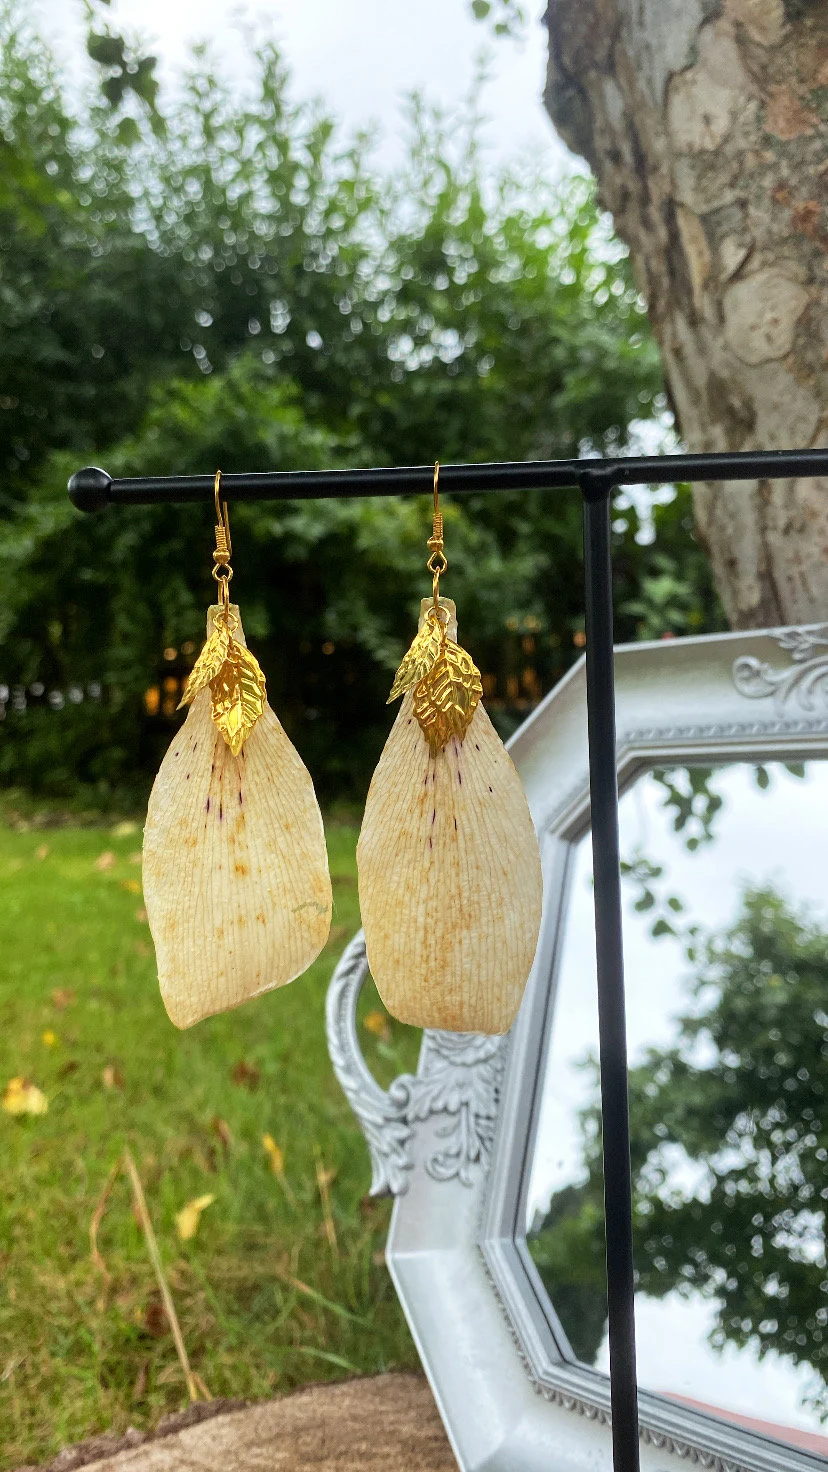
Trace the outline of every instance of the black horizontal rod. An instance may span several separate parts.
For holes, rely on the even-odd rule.
[[[499,492],[526,489],[551,490],[595,485],[671,484],[677,482],[756,480],[828,475],[828,448],[784,451],[661,455],[655,456],[446,465],[440,467],[440,489],[451,494]],[[431,492],[433,465],[363,469],[222,474],[223,495],[237,501],[389,496]],[[201,502],[213,497],[214,473],[204,475],[113,478],[97,467],[88,467],[75,473],[69,483],[69,496],[77,508],[91,513],[110,505],[142,505]]]

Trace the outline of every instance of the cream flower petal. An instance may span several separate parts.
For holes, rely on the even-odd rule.
[[[165,755],[150,796],[143,848],[143,883],[146,908],[156,952],[161,993],[171,1021],[183,1028],[296,978],[315,960],[328,938],[331,915],[331,890],[322,820],[310,775],[268,704],[236,756],[211,720],[211,691],[204,687],[195,697],[186,720]],[[240,623],[233,636],[244,644]],[[212,608],[208,620],[208,634],[217,608]]]
[[[535,954],[541,916],[542,886],[539,850],[526,798],[513,764],[482,705],[478,705],[463,741],[455,737],[434,757],[416,719],[410,692],[404,699],[372,780],[358,846],[359,894],[370,968],[385,1007],[401,1021],[419,1026],[462,1032],[503,1033],[514,1020]],[[456,638],[456,621],[451,620],[449,638]]]

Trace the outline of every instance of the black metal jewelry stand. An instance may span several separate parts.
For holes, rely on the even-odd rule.
[[[828,450],[815,450],[440,466],[440,489],[445,493],[488,493],[530,488],[545,490],[579,487],[583,497],[588,726],[599,1018],[612,1428],[614,1472],[639,1472],[639,1448],[635,1341],[632,1205],[616,765],[611,542],[611,494],[621,485],[762,480],[828,475]],[[430,466],[326,471],[222,474],[222,495],[229,500],[279,500],[431,494],[434,468]],[[112,479],[102,469],[88,468],[77,472],[69,481],[69,495],[77,508],[90,513],[107,507],[183,502],[212,502],[215,475]]]

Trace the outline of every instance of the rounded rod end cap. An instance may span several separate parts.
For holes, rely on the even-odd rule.
[[[99,511],[109,504],[112,479],[106,471],[96,467],[86,467],[73,474],[68,483],[68,493],[71,501],[78,510],[88,513]]]

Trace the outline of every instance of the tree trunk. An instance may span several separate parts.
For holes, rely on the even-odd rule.
[[[828,5],[817,0],[550,0],[547,18],[551,45],[546,105],[566,144],[588,160],[599,181],[600,198],[627,244],[657,339],[680,434],[690,451],[796,448],[828,444]],[[828,480],[804,479],[701,487],[694,493],[697,522],[732,626],[741,627],[828,620]]]

